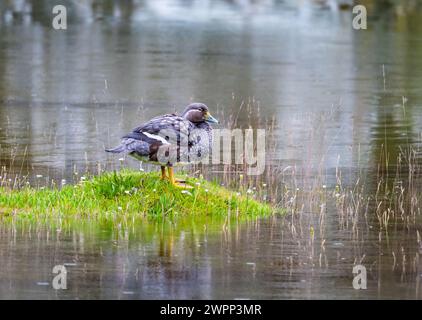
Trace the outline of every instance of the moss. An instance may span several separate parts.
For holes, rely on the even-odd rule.
[[[174,217],[191,215],[205,216],[209,215],[247,217],[267,216],[273,214],[281,213],[281,209],[276,209],[268,204],[255,200],[252,194],[234,192],[218,185],[202,179],[188,178],[188,183],[192,185],[194,189],[180,189],[161,179],[158,173],[148,173],[128,171],[124,171],[117,173],[108,173],[92,178],[77,185],[66,186],[61,189],[44,189],[27,187],[19,190],[0,189],[0,216],[35,220],[56,218],[63,219],[91,219],[121,222],[129,219]]]

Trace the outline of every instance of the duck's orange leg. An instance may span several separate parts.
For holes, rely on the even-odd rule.
[[[165,168],[165,166],[161,166],[161,179],[163,180],[167,179]]]
[[[168,167],[168,172],[169,182],[170,180],[171,184],[176,185],[176,182],[174,176],[174,172],[172,167]]]

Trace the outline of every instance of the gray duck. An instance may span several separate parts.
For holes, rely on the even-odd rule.
[[[167,114],[155,117],[134,129],[128,134],[122,137],[121,144],[111,149],[105,149],[106,152],[127,154],[140,161],[151,163],[161,166],[161,178],[164,180],[169,180],[173,185],[183,187],[188,187],[174,178],[173,167],[183,165],[199,162],[209,154],[211,146],[212,136],[212,128],[210,124],[219,122],[210,114],[208,107],[202,103],[192,103],[186,107],[181,115],[173,114]],[[166,175],[166,166],[168,169],[168,175]]]

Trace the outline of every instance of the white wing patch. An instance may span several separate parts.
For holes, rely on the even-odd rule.
[[[152,139],[160,141],[164,144],[170,144],[167,140],[162,137],[158,135],[151,134],[146,132],[142,132],[143,134]]]

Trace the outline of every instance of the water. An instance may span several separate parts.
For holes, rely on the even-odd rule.
[[[187,6],[178,1],[135,3],[131,12],[126,5],[98,6],[89,10],[82,8],[71,12],[67,31],[52,31],[46,9],[14,15],[3,6],[0,27],[0,165],[6,167],[10,177],[25,175],[33,182],[41,174],[43,182],[65,178],[70,181],[87,170],[95,171],[99,163],[104,171],[119,168],[120,162],[103,151],[130,129],[158,114],[179,111],[190,101],[203,101],[218,115],[237,114],[240,102],[253,98],[260,103],[260,119],[275,118],[277,146],[266,159],[285,168],[296,165],[307,183],[323,171],[321,184],[334,188],[336,167],[342,168],[346,180],[353,184],[360,170],[365,170],[369,195],[376,193],[376,175],[382,148],[387,148],[393,161],[400,145],[419,146],[422,129],[421,60],[422,43],[421,12],[416,10],[399,14],[393,9],[372,8],[368,31],[356,31],[351,28],[352,17],[349,13],[315,5],[280,4],[245,7],[222,1],[215,4],[197,1]],[[308,212],[291,227],[292,217],[232,223],[226,229],[223,221],[198,221],[184,220],[139,224],[123,231],[91,221],[62,230],[40,224],[11,226],[0,225],[0,298],[120,298],[272,298],[292,299],[333,298],[421,298],[419,284],[422,276],[416,230],[422,231],[420,215],[411,226],[398,224],[388,233],[380,232],[374,215],[359,223],[359,235],[342,226],[333,203],[326,203],[324,235],[311,242],[309,228],[319,219],[315,212]],[[368,269],[368,290],[353,290],[352,267],[360,259]],[[68,263],[68,290],[52,290],[53,265]],[[258,115],[241,112],[237,123],[241,126],[262,127]],[[137,167],[138,163],[125,160],[125,166]]]

